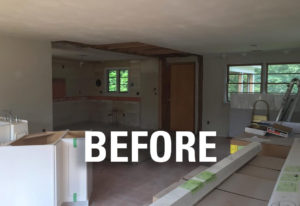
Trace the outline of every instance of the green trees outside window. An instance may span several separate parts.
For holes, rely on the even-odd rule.
[[[267,92],[270,93],[285,93],[287,89],[287,85],[290,83],[293,78],[297,78],[300,79],[300,64],[270,64],[269,66],[268,64],[268,69],[267,88]],[[291,93],[295,93],[299,90],[298,89],[295,85]]]
[[[227,85],[227,100],[230,100],[230,97],[232,93],[259,93],[261,92],[262,72],[262,65],[243,65],[239,66],[229,66],[228,68]]]
[[[236,65],[228,66],[227,77],[227,101],[230,101],[230,97],[232,93],[262,93],[264,85],[264,92],[268,93],[277,94],[282,94],[286,92],[288,84],[290,83],[292,79],[296,78],[300,79],[300,64],[290,64],[266,64],[265,68],[261,65]],[[292,93],[298,93],[298,88],[294,86]],[[264,73],[265,78],[262,78]]]
[[[108,92],[128,92],[128,83],[129,73],[127,69],[121,69],[119,70],[115,69],[112,69],[108,70]]]
[[[117,70],[109,70],[108,73],[108,92],[117,92]]]

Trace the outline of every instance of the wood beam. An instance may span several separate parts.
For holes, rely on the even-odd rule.
[[[56,41],[52,43],[53,47],[62,48],[67,45],[69,45],[81,48],[90,48],[109,51],[114,52],[124,53],[128,54],[137,55],[154,57],[158,57],[162,56],[164,57],[179,56],[185,56],[192,55],[187,53],[171,49],[161,47],[153,45],[137,42],[131,42],[119,43],[111,44],[95,45],[76,42],[70,41]]]

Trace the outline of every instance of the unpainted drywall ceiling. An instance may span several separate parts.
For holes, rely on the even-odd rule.
[[[300,19],[300,5],[299,0],[249,0],[245,1],[237,0],[128,0],[90,0],[86,1],[78,0],[44,0],[2,0],[0,10],[0,31],[15,35],[19,35],[52,40],[66,40],[97,44],[137,41],[193,53],[240,52],[255,50],[267,50],[293,48],[300,47],[300,29],[299,25]]]

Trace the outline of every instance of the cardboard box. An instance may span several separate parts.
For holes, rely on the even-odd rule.
[[[292,132],[292,128],[278,124],[274,123],[273,125],[268,127],[267,130],[268,133],[283,137],[289,137]]]

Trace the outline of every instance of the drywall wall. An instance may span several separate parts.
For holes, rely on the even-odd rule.
[[[290,51],[280,51],[258,52],[247,53],[225,54],[212,54],[204,55],[204,62],[203,107],[203,120],[202,122],[203,130],[212,130],[217,131],[217,135],[225,136],[230,134],[229,128],[230,122],[229,115],[230,117],[230,104],[225,102],[226,75],[227,65],[230,64],[238,64],[279,63],[300,62],[300,51],[296,50]]]
[[[158,89],[159,82],[158,84],[159,76],[159,63],[157,59],[148,59],[150,60],[145,60],[141,62],[140,78],[141,78],[141,111],[140,120],[141,122],[140,127],[144,129],[158,129],[159,125],[159,113],[158,115],[159,109],[159,87]]]
[[[158,68],[159,70],[158,60],[154,59],[123,61],[86,62],[82,63],[79,61],[53,58],[53,78],[58,79],[64,79],[66,83],[66,99],[55,99],[53,105],[54,127],[58,128],[62,126],[86,121],[109,123],[115,123],[131,127],[140,127],[144,129],[156,129],[158,126],[158,94],[154,90],[158,85]],[[112,68],[127,68],[129,71],[129,93],[111,93],[107,92],[107,84],[106,79],[107,69]],[[101,80],[101,86],[97,88],[96,83],[97,78]]]
[[[39,132],[43,129],[52,130],[52,97],[51,50],[50,42],[44,41],[24,39],[0,35],[0,66],[1,70],[0,79],[0,93],[1,97],[0,106],[0,110],[12,110],[18,117],[29,121],[29,132]]]

